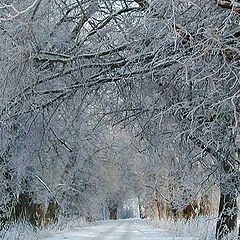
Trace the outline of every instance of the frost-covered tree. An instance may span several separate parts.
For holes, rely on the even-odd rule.
[[[3,139],[1,157],[5,170],[5,178],[9,180],[12,169],[9,165],[15,153],[31,149],[29,156],[36,153],[31,144],[38,140],[40,115],[52,111],[51,124],[57,125],[57,111],[52,110],[70,101],[86,100],[88,109],[93,110],[100,117],[97,121],[101,122],[105,116],[116,124],[137,126],[137,135],[149,140],[157,149],[165,139],[174,139],[177,145],[181,145],[182,152],[190,157],[184,162],[190,165],[197,162],[207,169],[208,173],[216,179],[221,190],[219,213],[216,235],[219,239],[236,228],[238,187],[239,183],[239,73],[239,1],[195,1],[131,0],[121,1],[103,0],[98,1],[78,0],[66,1],[56,0],[50,2],[46,0],[32,1],[2,1],[0,8],[1,23],[0,27],[1,37],[0,75],[1,83],[0,118],[2,127],[2,136],[10,136]],[[72,114],[86,110],[81,107],[73,110]],[[54,141],[62,140],[56,132]],[[30,157],[21,160],[28,165]],[[43,125],[43,131],[48,127]]]

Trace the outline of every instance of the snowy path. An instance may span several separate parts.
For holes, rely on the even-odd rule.
[[[45,238],[45,240],[150,240],[148,239],[155,240],[197,240],[193,238],[189,238],[171,237],[165,232],[155,228],[149,225],[143,220],[133,219],[135,220],[123,220],[103,222],[102,224],[96,226],[86,227],[82,229],[76,231],[63,233],[54,236],[50,238]]]

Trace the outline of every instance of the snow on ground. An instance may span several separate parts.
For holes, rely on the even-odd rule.
[[[133,219],[129,220],[107,221],[101,224],[94,226],[87,227],[79,230],[68,232],[63,232],[50,237],[43,240],[105,240],[150,240],[148,239],[155,240],[195,240],[199,238],[187,237],[177,237],[173,236],[164,230],[159,229],[151,225],[146,221],[138,219]]]
[[[213,240],[215,231],[216,222],[216,218],[212,217],[204,218],[200,218],[187,222],[183,220],[175,221],[161,221],[157,220],[153,222],[146,220],[135,219],[112,221],[103,221],[99,222],[94,225],[86,225],[87,223],[82,220],[73,220],[66,222],[60,224],[51,229],[38,231],[34,231],[29,225],[23,224],[14,225],[6,231],[0,232],[0,239],[3,240],[204,240]],[[236,234],[228,237],[228,240],[237,239]]]

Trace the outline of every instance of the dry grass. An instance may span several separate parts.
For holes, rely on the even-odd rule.
[[[173,220],[153,220],[152,223],[157,227],[163,229],[169,233],[172,237],[192,238],[197,240],[215,240],[215,233],[216,221],[217,221],[216,217],[200,217],[193,220],[188,221],[181,219],[175,221]],[[237,239],[236,232],[235,232],[225,238],[227,239],[225,240],[230,240]]]

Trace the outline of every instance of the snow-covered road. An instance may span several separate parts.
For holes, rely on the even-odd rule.
[[[101,224],[94,226],[86,227],[79,230],[74,231],[70,232],[66,232],[52,236],[51,238],[45,238],[45,240],[150,240],[148,239],[155,240],[196,240],[193,238],[188,238],[172,237],[168,235],[165,231],[155,228],[147,223],[146,221],[138,219],[132,219],[130,220],[123,220],[102,222]]]

